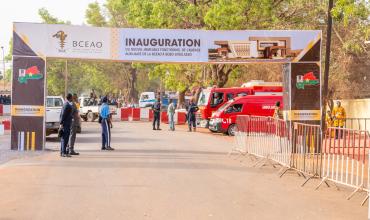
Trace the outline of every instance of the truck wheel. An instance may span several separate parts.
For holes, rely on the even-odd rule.
[[[100,117],[99,116],[98,114],[94,114],[93,118],[93,122]]]
[[[93,112],[89,112],[87,115],[87,121],[92,122],[94,121],[95,117]]]
[[[231,124],[228,129],[227,133],[229,134],[227,135],[234,136],[235,135],[236,129],[236,125],[235,124]]]

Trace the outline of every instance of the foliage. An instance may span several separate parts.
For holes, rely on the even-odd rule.
[[[64,21],[60,20],[57,18],[51,15],[47,9],[46,8],[42,8],[38,10],[38,13],[44,23],[51,24],[71,24],[71,22],[69,21]]]
[[[210,0],[106,0],[105,4],[100,5],[96,2],[88,5],[86,12],[86,20],[90,25],[98,26],[150,28],[169,28],[192,29],[224,30],[263,29],[321,29],[323,33],[323,48],[326,44],[327,1],[317,0]],[[137,92],[148,90],[154,90],[162,85],[166,89],[182,91],[195,86],[237,86],[249,79],[281,80],[281,65],[277,64],[223,65],[133,64],[109,64],[97,62],[74,61],[69,63],[71,90],[80,87],[84,89],[95,88],[105,92],[126,93],[131,97],[136,92],[127,92],[133,90]],[[334,25],[332,41],[332,55],[329,84],[331,95],[335,98],[369,97],[370,93],[368,80],[370,80],[370,56],[368,47],[363,43],[370,38],[369,18],[370,14],[369,0],[336,0],[334,7],[331,12],[334,19]],[[63,76],[64,66],[62,61],[53,60],[48,63],[48,75],[50,91],[58,93],[63,91]],[[39,13],[45,23],[70,23],[55,18],[45,9],[40,9]]]

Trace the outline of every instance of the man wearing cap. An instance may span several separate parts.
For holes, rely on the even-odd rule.
[[[102,131],[102,150],[114,150],[114,148],[111,148],[110,145],[111,140],[110,127],[111,124],[110,119],[110,113],[108,103],[108,98],[103,96],[102,103],[100,110],[101,123]]]

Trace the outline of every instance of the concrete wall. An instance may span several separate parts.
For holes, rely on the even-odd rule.
[[[340,100],[342,104],[346,111],[347,117],[348,119],[346,123],[346,127],[354,129],[367,130],[370,132],[370,99],[342,99],[344,100]],[[362,119],[357,119],[351,120],[351,118],[364,118]]]
[[[343,99],[345,100],[340,100],[342,104],[342,105],[345,109],[347,114],[347,118],[369,118],[370,120],[370,99]]]

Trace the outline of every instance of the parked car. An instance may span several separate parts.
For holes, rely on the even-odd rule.
[[[273,116],[276,102],[280,102],[283,107],[283,97],[280,95],[272,95],[266,96],[252,95],[250,96],[240,97],[230,100],[219,108],[212,116],[209,123],[209,129],[213,132],[220,132],[225,133],[231,136],[235,136],[236,126],[236,119],[238,115],[244,115],[267,116]]]

